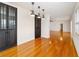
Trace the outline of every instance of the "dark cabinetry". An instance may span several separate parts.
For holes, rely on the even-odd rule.
[[[0,4],[0,50],[2,50],[15,45],[17,44],[17,9],[14,7],[1,3]]]

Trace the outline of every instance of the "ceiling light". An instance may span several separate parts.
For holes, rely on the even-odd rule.
[[[41,18],[40,13],[40,6],[38,6],[38,10],[39,10],[37,18]]]
[[[31,10],[31,16],[35,16],[34,11],[35,10]]]
[[[32,5],[31,16],[35,16],[34,9],[34,2],[32,2]]]
[[[44,11],[44,9],[42,9],[43,13],[42,18],[45,18]]]
[[[40,15],[40,14],[39,12],[37,18],[41,18]]]
[[[37,15],[37,18],[41,18],[40,6],[38,6],[38,11],[34,11],[34,4],[36,3],[32,2],[31,4],[32,4],[31,14],[29,15],[33,16]],[[43,14],[42,12],[42,18],[45,18],[44,11],[44,9],[42,9]],[[38,14],[35,14],[36,13]]]

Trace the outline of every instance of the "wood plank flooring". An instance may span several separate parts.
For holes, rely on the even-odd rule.
[[[34,40],[32,40],[21,45],[14,47],[10,48],[0,52],[0,56],[3,57],[1,56],[5,57],[3,56],[9,57],[13,57],[11,56],[18,57],[24,57],[26,56],[31,57],[33,56],[36,57],[34,56],[38,57],[36,56],[41,57],[51,57],[49,56],[59,57],[63,56],[64,57],[68,57],[66,56],[71,57],[78,56],[76,52],[76,50],[74,44],[70,35],[70,33],[63,32],[65,33],[57,32],[51,32],[50,37],[49,39],[43,38],[38,38]]]

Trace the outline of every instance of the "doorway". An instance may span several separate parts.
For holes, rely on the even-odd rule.
[[[37,18],[37,15],[35,15],[35,38],[37,38],[41,37],[41,18]]]
[[[60,32],[63,32],[63,24],[60,24]]]

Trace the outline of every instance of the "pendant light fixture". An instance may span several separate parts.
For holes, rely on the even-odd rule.
[[[44,9],[42,9],[43,13],[42,18],[45,18],[44,11]]]
[[[34,2],[32,2],[32,5],[31,16],[35,16],[34,9]]]
[[[40,6],[38,6],[38,11],[34,11],[34,4],[36,3],[32,2],[31,1],[32,7],[31,14],[30,15],[34,17],[36,15],[37,15],[37,18],[41,18]],[[42,18],[46,18],[45,17],[44,13],[45,9],[42,9]],[[37,14],[35,14],[36,12]]]
[[[38,6],[38,13],[37,18],[41,18],[40,13],[40,6]]]

